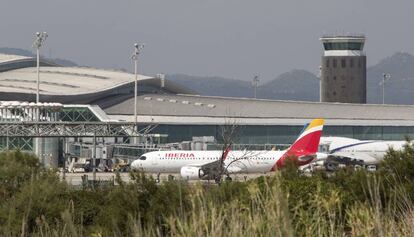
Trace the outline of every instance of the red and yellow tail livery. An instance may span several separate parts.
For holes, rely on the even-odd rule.
[[[303,131],[297,139],[286,151],[283,155],[276,163],[271,170],[275,170],[284,166],[287,159],[296,159],[293,161],[299,165],[299,166],[307,164],[311,162],[315,158],[318,148],[323,129],[324,121],[323,119],[314,119]]]

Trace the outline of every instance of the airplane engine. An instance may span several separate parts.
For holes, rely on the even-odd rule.
[[[326,162],[325,165],[327,171],[336,171],[338,167],[338,165],[334,163],[330,162]]]
[[[309,162],[317,157],[314,155],[308,155],[306,156],[300,156],[298,157],[298,161],[303,162]]]
[[[305,156],[301,156],[297,157],[297,161],[299,165],[299,166],[306,165],[312,162],[316,157],[316,155],[303,155]]]
[[[180,174],[183,178],[191,180],[197,180],[204,176],[204,174],[203,170],[198,167],[192,166],[183,166],[180,171]]]
[[[310,164],[313,164],[313,167],[314,171],[319,170],[326,170],[325,161],[326,160],[316,160],[318,161],[314,161],[314,162]]]

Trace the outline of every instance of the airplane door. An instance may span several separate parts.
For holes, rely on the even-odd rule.
[[[151,165],[155,167],[155,166],[159,166],[158,165],[159,162],[158,162],[160,158],[160,155],[156,156],[158,157],[154,157],[156,158],[151,160]]]

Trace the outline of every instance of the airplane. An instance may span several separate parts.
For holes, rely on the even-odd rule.
[[[287,149],[283,151],[270,150],[256,151],[230,151],[229,147],[223,151],[219,150],[205,151],[155,151],[144,154],[131,163],[131,168],[137,170],[142,170],[146,172],[161,173],[179,173],[183,178],[192,179],[216,179],[223,170],[227,175],[235,173],[263,173],[276,170],[283,167],[288,159],[293,159],[296,164],[300,166],[310,163],[315,157],[318,147],[324,124],[324,119],[314,119],[306,127],[293,144]]]
[[[335,170],[338,163],[339,164],[365,166],[371,170],[375,170],[377,165],[382,161],[385,155],[390,148],[397,150],[402,150],[407,141],[391,141],[369,140],[361,140],[343,137],[321,137],[317,155],[317,158],[309,166],[324,166],[329,170]]]

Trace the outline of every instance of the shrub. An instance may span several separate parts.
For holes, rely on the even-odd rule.
[[[39,236],[232,236],[412,236],[414,229],[412,225],[414,218],[413,192],[414,166],[414,150],[411,144],[402,151],[390,150],[378,172],[371,173],[361,170],[344,169],[332,174],[317,172],[309,177],[300,175],[294,165],[287,164],[285,168],[269,176],[265,176],[245,182],[225,182],[219,185],[203,183],[190,183],[183,181],[171,181],[158,184],[150,177],[140,172],[131,172],[131,182],[126,183],[117,178],[118,186],[98,186],[93,189],[77,189],[60,181],[56,174],[41,168],[36,158],[30,155],[18,152],[0,153],[0,176],[2,201],[0,207],[0,232],[2,236],[32,235]]]
[[[32,155],[27,153],[23,153],[19,151],[9,151],[0,153],[0,199],[3,200],[10,198],[13,194],[19,190],[22,185],[30,180],[32,176],[39,173],[42,169],[36,157]]]

